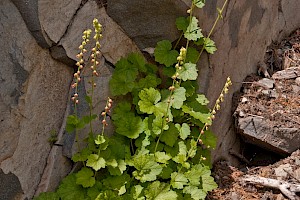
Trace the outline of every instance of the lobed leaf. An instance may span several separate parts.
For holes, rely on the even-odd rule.
[[[139,95],[140,99],[140,100],[138,103],[140,111],[145,112],[143,113],[152,114],[155,110],[155,105],[161,98],[160,92],[157,90],[153,88],[149,88],[148,90],[147,88],[140,91]]]
[[[186,63],[180,68],[182,69],[178,69],[177,72],[179,74],[178,78],[182,79],[183,81],[192,80],[196,80],[198,76],[196,65],[196,64],[191,63],[189,62],[190,63]]]
[[[155,60],[155,61],[165,65],[168,67],[176,63],[177,61],[177,57],[179,54],[176,50],[172,50],[172,45],[170,41],[166,40],[161,40],[163,41],[158,42],[154,52]]]
[[[95,183],[95,179],[93,171],[90,168],[84,167],[75,175],[76,177],[76,184],[81,185],[86,188],[88,187],[92,187]]]
[[[205,49],[208,53],[213,54],[217,49],[214,41],[209,38],[204,38],[204,47]]]
[[[190,21],[186,31],[185,30],[184,36],[186,39],[195,41],[204,36],[202,35],[200,27],[198,25],[198,20],[197,18],[193,16]]]

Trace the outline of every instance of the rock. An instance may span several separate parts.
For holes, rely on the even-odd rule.
[[[68,90],[72,76],[72,69],[61,63],[53,60],[48,50],[42,49],[31,34],[16,7],[8,0],[2,0],[0,3],[0,46],[4,48],[0,52],[1,61],[0,68],[0,110],[1,114],[0,121],[0,168],[4,174],[14,175],[21,185],[22,191],[15,189],[15,194],[21,195],[20,199],[31,199],[41,178],[50,149],[50,145],[48,139],[52,130],[58,130],[61,125],[68,95]],[[5,190],[0,192],[2,196],[8,195],[12,195],[10,190]],[[57,173],[60,173],[60,169],[57,169]],[[16,187],[19,184],[15,180]],[[11,187],[8,184],[4,187]]]
[[[267,78],[264,78],[260,80],[259,79],[258,84],[259,84],[263,86],[264,88],[268,89],[272,89],[274,86],[275,81]]]
[[[101,44],[101,51],[106,60],[114,64],[122,57],[127,55],[132,52],[138,52],[139,50],[133,42],[113,20],[107,15],[104,7],[98,9],[97,5],[95,1],[88,1],[77,13],[75,17],[67,32],[61,40],[60,43],[65,50],[68,57],[76,61],[76,56],[78,52],[78,47],[81,43],[82,39],[82,32],[87,29],[92,29],[92,22],[94,18],[97,18],[103,27],[103,38],[100,42]]]
[[[297,94],[298,94],[300,90],[300,86],[295,85],[291,85],[294,93]]]
[[[179,0],[153,0],[145,2],[138,0],[122,1],[124,0],[109,0],[107,10],[108,15],[122,27],[128,35],[131,38],[135,41],[138,46],[142,49],[150,47],[155,47],[157,42],[161,40],[166,39],[173,41],[177,39],[180,35],[175,25],[175,21],[177,17],[182,16],[187,16],[186,11],[188,8],[185,3]]]
[[[41,47],[46,48],[50,47],[52,44],[51,40],[49,39],[41,27],[38,16],[38,0],[31,0],[23,1],[15,0],[11,0],[15,5],[18,9],[29,30],[38,43]]]
[[[262,90],[261,93],[271,98],[278,98],[279,96],[277,92],[275,91],[277,90]]]
[[[58,0],[38,0],[38,14],[40,23],[48,37],[55,43],[58,43],[67,30],[68,27],[77,11],[78,10],[81,3],[81,0],[66,0],[62,1]]]
[[[0,199],[4,200],[17,199],[15,200],[20,199],[21,196],[23,196],[23,192],[19,181],[17,177],[13,174],[12,173],[4,174],[1,169],[0,172]]]
[[[300,77],[298,77],[295,79],[295,83],[299,86],[300,86]]]
[[[300,148],[300,139],[298,136],[299,131],[298,128],[281,128],[273,127],[264,117],[258,116],[247,116],[243,117],[238,117],[236,120],[237,127],[241,135],[245,137],[246,141],[253,144],[277,153],[286,155],[291,153]]]
[[[289,174],[292,174],[293,172],[293,170],[290,164],[285,164],[281,165],[278,167],[274,169],[275,173],[276,176],[278,180],[283,180],[289,176]]]
[[[272,77],[274,79],[294,79],[298,77],[300,77],[300,67],[291,67],[289,68],[288,68],[284,70],[279,71],[273,74]]]

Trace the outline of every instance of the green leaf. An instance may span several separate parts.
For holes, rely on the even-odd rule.
[[[166,163],[168,163],[168,159],[169,161],[172,157],[164,152],[155,152],[155,158],[158,163],[168,164]]]
[[[155,135],[158,135],[162,133],[162,130],[168,130],[169,128],[169,126],[167,125],[165,120],[164,119],[162,114],[161,114],[157,116],[156,117],[153,121],[152,126],[152,130]]]
[[[118,120],[122,119],[125,114],[130,112],[131,114],[130,110],[131,112],[131,104],[128,102],[123,101],[123,102],[118,103],[113,112],[112,118],[114,121],[118,121]]]
[[[161,40],[163,41],[158,42],[154,52],[155,60],[155,61],[165,65],[168,67],[176,63],[177,61],[177,57],[179,54],[176,50],[172,50],[172,45],[170,41],[166,40]]]
[[[190,63],[185,63],[181,68],[177,70],[178,75],[179,74],[178,78],[182,79],[183,81],[192,80],[196,80],[198,76],[196,65],[196,64],[191,63],[189,62]]]
[[[168,113],[167,110],[168,105],[166,101],[164,102],[160,102],[155,105],[155,107],[156,107],[154,112],[155,116],[164,116],[168,117],[169,121],[172,121],[173,120],[173,116],[171,110],[172,109],[168,109]]]
[[[111,175],[118,176],[122,175],[126,169],[126,162],[124,160],[120,160],[117,162],[117,166],[115,167],[108,166],[108,169]]]
[[[74,174],[70,174],[72,175],[69,175],[65,178],[62,181],[62,182],[57,191],[62,200],[68,200],[81,199],[85,199],[86,194],[86,190],[81,186],[77,184],[76,183],[76,175]]]
[[[199,55],[199,53],[196,49],[192,47],[188,47],[186,57],[185,62],[197,63]]]
[[[173,94],[171,98],[171,106],[176,109],[180,109],[182,107],[183,103],[186,99],[185,93],[186,91],[184,87],[180,87],[175,89]]]
[[[178,17],[176,20],[176,25],[178,30],[185,32],[186,31],[188,26],[189,26],[189,22],[188,18],[184,17]]]
[[[201,164],[198,164],[193,166],[192,167],[189,171],[188,170],[185,174],[185,175],[188,179],[189,180],[189,184],[194,186],[198,186],[202,183],[200,182],[201,180],[201,176],[205,173],[203,173],[205,169]]]
[[[138,66],[135,66],[128,61],[127,59],[123,58],[116,63],[116,68],[109,83],[111,92],[113,96],[120,95],[124,95],[132,91],[132,90],[135,86],[135,80],[138,74]]]
[[[94,200],[103,189],[102,184],[98,181],[96,181],[95,185],[93,187],[89,188],[88,189],[87,193],[90,198]]]
[[[182,106],[182,110],[185,114],[186,113],[190,115],[196,119],[200,120],[202,123],[206,123],[210,125],[211,125],[211,119],[208,118],[212,115],[209,113],[203,113],[194,111],[194,109],[189,107],[185,105]]]
[[[156,181],[152,183],[147,187],[147,188],[145,192],[146,199],[149,200],[175,200],[177,199],[177,195],[175,191],[170,190],[170,185],[169,187],[167,183],[158,182],[160,181]]]
[[[210,175],[211,172],[208,168],[205,172],[207,173],[203,175],[202,176],[202,187],[205,192],[212,191],[212,190],[217,188],[218,186],[214,180],[215,179],[211,176]]]
[[[197,86],[197,85],[196,81],[184,81],[186,82],[182,82],[181,85],[183,87],[186,89],[186,96],[189,97],[193,96],[195,93]]]
[[[137,200],[141,199],[139,198],[143,190],[143,187],[140,185],[136,185],[132,188],[133,198],[135,199],[139,199]]]
[[[79,152],[77,153],[72,156],[72,160],[73,162],[86,161],[88,157],[91,153],[91,150],[89,148],[85,148],[83,149]]]
[[[141,117],[137,116],[132,112],[130,112],[131,106],[128,102],[123,102],[118,104],[116,108],[114,110],[114,114],[112,117],[114,123],[116,127],[116,132],[127,137],[132,139],[136,139],[139,135],[139,134],[143,132],[143,125]]]
[[[146,62],[144,57],[141,55],[137,53],[132,53],[128,55],[127,59],[132,65],[137,67],[140,70],[138,71],[145,72],[147,71],[146,65],[145,67]]]
[[[97,139],[95,140],[95,144],[99,145],[105,143],[106,141],[105,137],[102,135],[97,135]]]
[[[197,141],[193,139],[191,139],[190,142],[190,148],[188,152],[188,157],[192,158],[195,157],[195,156],[197,152]]]
[[[140,100],[138,103],[140,110],[141,111],[148,114],[152,114],[155,110],[155,105],[161,98],[160,92],[157,90],[153,88],[149,88],[148,90],[147,88],[140,91],[139,95],[140,99]]]
[[[110,176],[103,180],[102,178],[102,181],[104,186],[108,189],[121,192],[123,191],[123,193],[125,188],[122,187],[124,186],[132,180],[128,174],[124,174],[120,176]]]
[[[217,137],[209,130],[208,130],[204,132],[206,133],[201,136],[201,137],[203,144],[214,149],[216,146],[217,141]]]
[[[57,193],[53,192],[43,192],[45,193],[41,193],[38,197],[34,197],[33,200],[58,200],[60,199]]]
[[[89,104],[93,103],[92,102],[92,100],[91,96],[86,95],[85,98],[86,102]]]
[[[178,130],[173,123],[170,123],[169,128],[168,130],[164,131],[160,138],[160,141],[164,142],[166,144],[171,147],[173,147],[177,140],[178,140],[178,136],[179,134]]]
[[[155,163],[155,158],[153,154],[145,154],[139,153],[133,157],[132,163],[129,162],[129,164],[135,167],[136,169],[132,174],[136,179],[141,181],[142,183],[148,181],[152,181],[156,180],[156,177],[161,173],[162,169],[162,168],[156,161]]]
[[[180,124],[176,124],[175,126],[178,130],[179,132],[180,138],[184,140],[190,135],[191,131],[189,125],[187,123],[183,123],[181,127]]]
[[[214,41],[209,38],[204,38],[204,47],[205,49],[208,53],[213,54],[217,49]]]
[[[81,185],[86,188],[87,187],[92,187],[95,183],[95,179],[93,171],[90,168],[84,167],[75,175],[76,177],[76,184]]]
[[[169,154],[173,157],[175,157],[179,152],[179,147],[178,143],[175,143],[174,146],[170,147],[172,146],[165,145],[164,148],[165,152]]]
[[[123,72],[119,71],[113,73],[112,77],[109,83],[110,87],[110,92],[111,90],[112,95],[116,96],[117,95],[124,95],[132,91],[132,90],[135,86],[135,80],[137,75],[137,71],[129,71],[123,70]]]
[[[86,165],[87,166],[91,167],[96,171],[100,170],[101,168],[105,168],[106,164],[106,162],[102,157],[98,157],[100,156],[96,154],[91,154],[88,158]]]
[[[198,102],[202,105],[208,105],[209,101],[205,96],[206,95],[200,94],[198,94],[196,99],[197,101]]]
[[[190,21],[189,26],[187,28],[186,33],[185,31],[184,36],[186,39],[195,41],[200,38],[204,36],[202,35],[200,27],[198,25],[198,20],[197,18],[193,16]]]
[[[179,152],[177,156],[173,157],[173,161],[177,162],[175,163],[179,163],[183,165],[184,165],[188,164],[186,163],[187,157],[187,148],[184,142],[183,141],[179,141],[181,142],[178,142],[179,148]],[[186,167],[188,167],[187,165]]]
[[[83,120],[78,119],[78,117],[74,115],[69,115],[67,118],[66,130],[68,133],[72,133],[72,132],[76,130],[74,129],[80,129],[84,128],[85,124]]]
[[[199,8],[203,8],[205,5],[205,0],[193,0],[193,4],[197,7]]]
[[[188,181],[188,180],[185,176],[185,175],[179,172],[180,173],[176,172],[173,172],[171,175],[171,184],[173,188],[178,189],[183,189],[184,185],[187,185]]]
[[[144,88],[156,88],[160,83],[161,85],[161,79],[159,78],[157,78],[157,76],[153,74],[150,74],[148,75],[144,78],[140,79],[137,85],[138,89],[140,89],[140,90]]]
[[[192,198],[192,199],[197,200],[205,200],[207,194],[201,189],[197,188],[199,187],[193,186],[188,186],[183,189],[183,193],[188,194],[190,194]]]

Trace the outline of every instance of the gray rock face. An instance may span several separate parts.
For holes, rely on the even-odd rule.
[[[72,78],[72,70],[66,66],[52,59],[48,50],[45,50],[40,47],[30,33],[16,7],[9,0],[4,0],[0,2],[0,44],[2,48],[0,55],[2,59],[0,65],[0,110],[1,114],[0,127],[0,168],[4,174],[11,174],[11,176],[16,176],[20,183],[24,196],[18,199],[31,198],[39,182],[45,166],[50,147],[48,141],[50,130],[58,130],[61,125],[63,115],[66,105],[69,85]],[[6,192],[12,192],[7,190],[0,194],[6,196]],[[19,193],[19,189],[14,192]]]
[[[277,153],[285,155],[291,154],[291,153],[300,148],[300,141],[299,132],[298,128],[282,128],[284,127],[277,128],[270,125],[267,120],[262,117],[258,116],[249,116],[247,117],[242,117],[238,118],[237,123],[237,128],[241,131],[240,133],[245,137],[247,142],[251,143]]]
[[[103,55],[108,61],[112,63],[116,63],[121,57],[135,51],[139,51],[135,44],[131,40],[114,21],[109,18],[104,8],[105,7],[98,9],[97,4],[93,1],[89,1],[78,11],[75,17],[73,22],[69,28],[67,34],[61,39],[60,43],[66,51],[68,57],[76,60],[76,55],[78,52],[78,47],[81,43],[82,32],[87,29],[92,29],[92,22],[94,18],[97,18],[103,27],[103,39],[101,43],[102,45],[101,51]]]
[[[0,169],[0,199],[6,200],[11,199],[20,199],[20,198],[23,194],[23,192],[20,183],[18,179],[15,175],[11,173],[5,174]]]
[[[127,1],[115,0],[108,0],[107,11],[93,0],[68,0],[64,1],[52,0],[0,0],[0,46],[4,47],[0,52],[1,61],[0,70],[0,168],[5,175],[15,176],[19,180],[22,192],[16,189],[16,193],[25,195],[17,199],[31,198],[35,191],[39,192],[54,189],[70,167],[67,159],[62,155],[63,151],[71,153],[75,151],[73,147],[72,138],[69,138],[70,145],[61,149],[57,147],[51,148],[47,140],[52,129],[63,135],[63,120],[68,100],[69,87],[73,70],[67,67],[73,65],[81,40],[82,30],[92,28],[91,23],[94,17],[98,18],[103,27],[102,54],[103,67],[101,77],[97,83],[97,98],[100,103],[95,107],[98,111],[102,109],[108,92],[108,82],[112,69],[107,63],[116,63],[118,59],[132,52],[149,47],[154,47],[157,41],[164,39],[174,40],[179,37],[175,24],[176,17],[186,15],[186,10],[190,0],[154,0],[145,2],[134,0]],[[219,22],[213,35],[218,48],[217,52],[211,56],[204,55],[199,62],[201,91],[205,92],[212,103],[218,96],[227,76],[231,76],[234,84],[222,107],[222,112],[218,113],[213,128],[219,139],[218,145],[214,154],[215,160],[224,157],[234,162],[228,153],[230,148],[237,148],[234,129],[232,124],[231,101],[231,95],[240,88],[242,81],[246,75],[256,71],[256,63],[263,59],[266,47],[273,41],[279,40],[300,26],[300,5],[297,0],[281,0],[269,1],[257,0],[251,1],[242,0],[230,2],[224,13],[224,20]],[[217,14],[216,7],[222,4],[223,0],[208,1],[205,9],[196,13],[201,19],[199,23],[204,33],[208,32]],[[82,92],[86,92],[89,86],[85,83]],[[82,115],[86,111],[86,107],[82,106]],[[11,194],[1,192],[0,197]]]
[[[58,43],[67,30],[68,26],[76,13],[81,3],[81,0],[66,0],[62,1],[58,0],[57,1],[51,0],[53,1],[45,0],[39,0],[38,3],[38,8],[39,19],[44,31],[48,36],[54,43]]]
[[[175,23],[176,18],[180,16],[185,16],[187,8],[186,4],[180,0],[152,0],[147,2],[136,0],[125,1],[121,0],[108,0],[108,6],[107,11],[109,16],[117,22],[125,31],[137,44],[141,49],[148,47],[155,47],[157,42],[164,39],[175,40],[179,37],[179,33],[177,30]]]

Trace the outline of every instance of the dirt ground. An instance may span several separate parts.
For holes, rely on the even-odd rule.
[[[258,73],[249,75],[244,81],[241,91],[236,98],[239,111],[245,112],[246,114],[264,118],[271,127],[295,128],[296,134],[300,135],[300,28],[279,43],[272,44],[267,50],[265,60],[258,64]],[[300,150],[295,150],[291,155],[272,164],[268,163],[260,163],[261,165],[252,166],[247,163],[241,163],[241,168],[239,169],[228,165],[227,161],[220,161],[215,164],[213,170],[213,174],[219,187],[208,195],[207,200],[214,200],[221,199],[228,200],[252,200],[256,199],[265,200],[278,200],[291,199],[300,200]],[[299,187],[297,192],[292,192],[293,196],[289,196],[277,187],[272,187],[267,184],[259,184],[245,181],[245,177],[251,176],[262,177],[274,182],[279,181],[281,185],[287,183]],[[259,81],[264,78],[274,81],[273,88],[269,88]],[[292,191],[292,187],[288,187],[288,190]],[[256,148],[254,145],[248,147]],[[290,74],[289,70],[294,70]],[[244,162],[248,162],[246,157]]]

